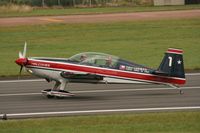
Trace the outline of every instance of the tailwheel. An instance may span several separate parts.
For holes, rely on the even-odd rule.
[[[179,89],[179,93],[180,95],[184,94],[183,90],[179,87],[176,88]]]
[[[185,93],[183,91],[180,87],[180,86],[173,84],[168,85],[179,90],[179,94],[181,95]]]
[[[184,94],[184,93],[180,88],[179,94],[180,92],[180,95]]]

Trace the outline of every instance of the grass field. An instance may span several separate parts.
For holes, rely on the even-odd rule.
[[[81,116],[70,117],[54,118],[38,119],[18,120],[0,121],[0,132],[3,133],[61,133],[103,133],[101,132],[108,133],[165,133],[200,133],[200,112],[175,112],[173,113],[155,113],[133,114],[129,114],[107,115],[103,115]]]
[[[24,42],[27,41],[28,45],[28,50],[27,52],[28,56],[62,57],[66,58],[76,53],[88,51],[94,51],[107,53],[116,55],[129,60],[145,65],[156,68],[158,67],[162,59],[164,53],[168,47],[182,48],[184,50],[185,66],[186,69],[200,69],[200,53],[199,55],[200,47],[200,19],[183,19],[179,20],[171,20],[149,21],[144,21],[117,23],[108,23],[86,24],[59,24],[45,25],[29,26],[7,27],[0,27],[0,58],[0,76],[18,75],[19,67],[13,62],[18,56],[18,52],[23,49]]]
[[[200,4],[195,4],[197,5],[176,6],[155,6],[157,7],[150,6],[140,7],[142,6],[136,7],[112,7],[94,8],[76,8],[50,9],[39,9],[27,10],[27,6],[23,11],[23,9],[17,10],[6,10],[5,8],[1,8],[0,6],[0,17],[4,17],[21,16],[35,16],[54,15],[63,15],[82,14],[93,14],[106,13],[110,13],[129,12],[135,12],[154,11],[163,11],[168,10],[166,11],[173,10],[183,10],[196,9],[200,9]]]

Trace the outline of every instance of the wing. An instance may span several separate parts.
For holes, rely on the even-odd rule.
[[[76,79],[82,80],[80,79],[85,80],[103,80],[103,76],[91,73],[84,72],[70,71],[63,71],[59,74],[64,78],[66,78],[71,80]]]

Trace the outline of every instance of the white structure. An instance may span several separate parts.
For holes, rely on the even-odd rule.
[[[185,0],[154,0],[154,6],[158,6],[167,5],[184,5],[185,4]]]

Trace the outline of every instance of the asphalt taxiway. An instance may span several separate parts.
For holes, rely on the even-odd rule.
[[[48,99],[41,94],[41,90],[51,88],[53,84],[40,79],[18,80],[0,80],[0,114],[1,118],[5,113],[8,118],[41,117],[46,116],[77,115],[84,114],[123,112],[138,112],[151,111],[155,112],[159,111],[180,110],[196,110],[200,111],[200,74],[194,73],[187,75],[187,83],[185,86],[181,87],[185,94],[180,95],[179,90],[167,86],[159,85],[135,84],[84,84],[76,83],[78,84],[71,83],[67,86],[69,91],[75,94],[75,97],[70,97],[63,99]]]

